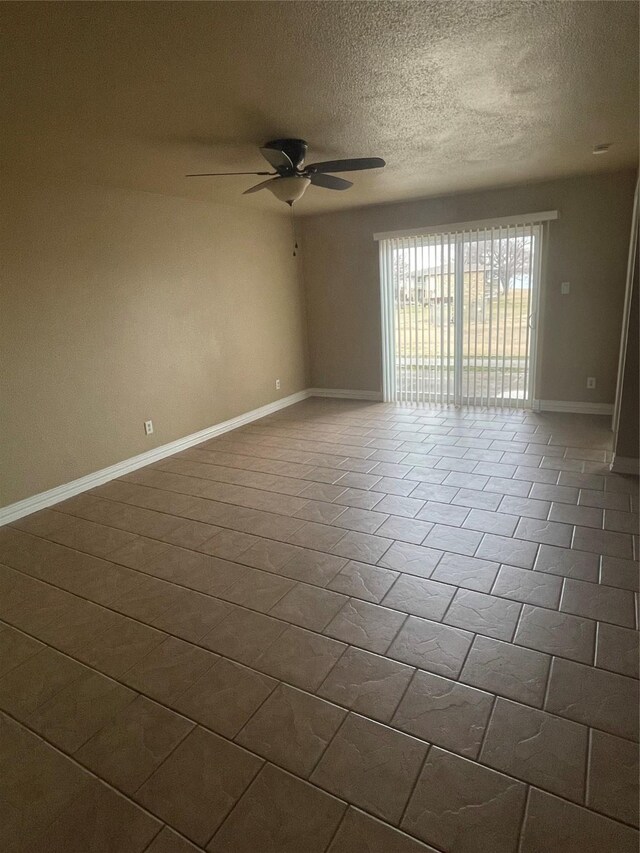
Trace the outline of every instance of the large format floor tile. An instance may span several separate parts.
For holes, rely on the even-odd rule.
[[[208,841],[260,769],[262,762],[259,758],[203,729],[195,728],[137,791],[134,798],[149,810],[197,843],[203,844]]]
[[[584,783],[587,755],[588,732],[586,727],[559,718],[539,710],[498,698],[482,749],[481,758],[485,764],[578,802],[584,801]]]
[[[526,786],[518,781],[432,746],[402,823],[403,828],[442,850],[485,850],[494,853],[510,853],[515,850],[525,804]]]
[[[493,695],[427,672],[418,672],[414,678],[392,720],[393,725],[428,742],[448,748],[467,756],[477,757],[493,704]]]
[[[638,480],[609,472],[609,424],[595,416],[408,406],[310,399],[0,528],[0,847],[11,853],[102,850],[114,853],[431,853],[630,853],[638,847]]]
[[[427,749],[426,745],[420,741],[357,715],[350,714],[345,721],[323,756],[310,780],[339,796],[393,823],[399,822]]]
[[[302,850],[312,853],[322,853],[326,848],[345,811],[345,804],[314,786],[305,783],[271,765],[267,765],[243,797],[207,847],[210,853],[253,853],[258,850],[267,853],[298,853]]]

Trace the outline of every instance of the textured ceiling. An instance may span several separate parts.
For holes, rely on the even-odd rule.
[[[273,137],[300,136],[309,140],[309,160],[381,155],[389,165],[381,172],[353,173],[354,188],[341,194],[312,186],[298,206],[300,214],[614,168],[637,162],[638,110],[638,5],[634,2],[458,2],[295,2],[2,3],[2,154],[8,171],[275,209],[281,204],[267,192],[241,197],[253,178],[184,179],[185,172],[265,169],[256,147]],[[610,153],[596,158],[590,151],[595,143],[612,142]]]

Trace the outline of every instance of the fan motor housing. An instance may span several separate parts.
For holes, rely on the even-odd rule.
[[[297,170],[301,169],[307,152],[307,141],[300,139],[278,139],[266,143],[264,147],[282,151],[288,156]],[[278,169],[279,172],[286,173],[286,169],[282,171]]]

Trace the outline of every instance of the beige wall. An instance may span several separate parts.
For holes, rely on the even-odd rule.
[[[287,216],[143,193],[75,186],[3,185],[2,278],[0,321],[1,396],[0,505],[5,505],[66,482],[290,394],[307,386],[377,391],[381,387],[377,244],[371,239],[374,232],[558,208],[561,218],[552,224],[543,307],[542,350],[537,396],[544,399],[612,402],[614,395],[634,173],[625,172],[309,217],[302,220],[302,271],[291,256],[291,228]],[[143,420],[153,418],[155,435],[144,437]],[[571,296],[560,297],[559,283],[571,280]],[[586,375],[598,377],[597,390],[586,391]],[[310,367],[307,372],[305,330],[308,336]],[[281,378],[281,391],[275,392],[274,379]]]
[[[557,209],[561,217],[552,223],[547,248],[547,268],[542,307],[541,348],[536,394],[539,399],[612,403],[614,398],[635,172],[624,171],[420,201],[371,207],[304,218],[302,229],[302,258],[307,301],[311,385],[317,387],[375,391],[381,390],[381,344],[377,245],[373,240],[373,233]],[[596,376],[597,388],[591,392],[586,389],[586,376]],[[571,282],[571,295],[560,296],[560,282]]]
[[[292,252],[290,223],[285,215],[258,213],[248,207],[226,207],[150,194],[81,187],[5,186],[2,237],[2,295],[0,340],[3,377],[1,442],[2,458],[0,506],[14,502],[306,388],[304,305]],[[143,420],[153,418],[155,435],[144,437]],[[281,391],[275,391],[275,378],[281,378]]]

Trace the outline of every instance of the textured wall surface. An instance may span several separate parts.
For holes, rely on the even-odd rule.
[[[89,188],[23,185],[8,187],[5,181],[5,221],[2,230],[3,283],[0,316],[0,362],[2,366],[1,506],[76,478],[306,388],[303,302],[291,248],[290,222],[284,217],[147,194]],[[152,418],[156,432],[148,438],[143,434],[143,421]],[[281,391],[275,391],[275,378],[281,379]]]
[[[479,193],[456,195],[400,204],[378,206],[304,218],[302,256],[308,309],[311,380],[313,386],[378,391],[381,387],[381,341],[378,258],[378,246],[373,240],[373,233],[558,209],[560,218],[550,224],[545,280],[541,294],[540,356],[536,392],[538,399],[611,403],[614,399],[632,205],[636,176],[633,170],[595,176],[585,176]],[[571,282],[571,295],[560,296],[560,282]],[[596,376],[597,389],[586,390],[586,376]]]

